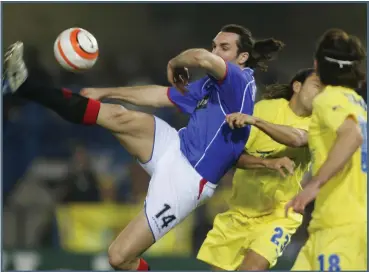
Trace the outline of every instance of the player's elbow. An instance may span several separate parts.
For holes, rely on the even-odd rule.
[[[352,135],[353,133],[352,137],[355,142],[355,145],[358,146],[362,145],[362,144],[364,140],[363,136],[359,128],[358,127],[353,131]]]
[[[297,138],[295,138],[291,140],[291,142],[290,146],[296,148],[303,146],[301,139]]]
[[[290,146],[296,148],[301,147],[306,145],[307,141],[305,138],[299,135],[294,136],[291,140],[290,145]]]
[[[349,118],[345,120],[345,121],[338,130],[337,132],[337,136],[341,138],[348,139],[347,141],[349,141],[356,147],[358,147],[363,143],[364,139],[364,135],[363,135],[359,126],[353,119]]]
[[[196,51],[194,55],[194,59],[198,66],[203,69],[205,70],[214,77],[219,80],[223,80],[227,71],[227,66],[225,61],[220,57],[204,49],[196,49]]]
[[[291,140],[290,146],[293,147],[297,148],[300,147],[307,145],[308,137],[307,138],[307,133],[301,130],[296,129],[294,132],[292,137]]]
[[[246,169],[248,168],[246,163],[242,160],[239,159],[236,163],[235,166],[237,169]]]
[[[196,49],[193,56],[195,61],[198,65],[200,67],[204,69],[209,69],[210,66],[211,68],[211,53],[208,51],[204,49]]]

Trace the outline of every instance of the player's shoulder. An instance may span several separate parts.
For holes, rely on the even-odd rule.
[[[242,74],[242,70],[241,67],[231,62],[227,61],[224,63],[226,63],[227,69],[228,71],[232,71],[234,73]]]
[[[313,101],[313,107],[317,107],[327,105],[335,102],[342,99],[342,95],[341,94],[340,89],[336,89],[335,87],[327,86],[324,90],[315,97]]]
[[[313,102],[313,107],[323,107],[329,105],[338,104],[342,107],[351,105],[350,104],[350,99],[361,99],[361,98],[354,90],[339,86],[327,86],[321,93],[316,96]]]
[[[234,76],[244,79],[248,80],[249,82],[252,78],[253,79],[254,70],[248,67],[242,68],[239,66],[231,62],[226,62],[227,68],[227,74],[230,73]]]
[[[259,101],[255,104],[255,108],[263,109],[268,110],[266,109],[271,110],[273,107],[274,109],[277,108],[282,107],[288,104],[288,102],[286,99],[280,98],[278,99],[263,99]]]

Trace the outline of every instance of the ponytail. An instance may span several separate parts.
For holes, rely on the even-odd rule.
[[[249,57],[245,64],[246,67],[254,68],[258,68],[264,71],[267,70],[267,66],[266,62],[273,59],[274,55],[278,52],[283,49],[285,45],[282,41],[276,40],[272,38],[258,41],[254,41],[252,34],[250,30],[242,26],[234,24],[230,24],[222,27],[221,32],[235,33],[235,34],[239,35],[239,39],[237,43],[238,49],[238,53],[247,52],[249,53]]]
[[[271,60],[272,60],[276,53],[280,51],[284,48],[285,44],[281,41],[271,38],[265,40],[255,41],[251,53],[247,62],[247,66],[251,68],[258,68],[263,71],[267,71],[268,65],[265,63]]]
[[[309,69],[304,69],[299,71],[291,80],[289,84],[273,84],[266,86],[262,99],[278,99],[282,98],[287,100],[289,101],[292,97],[294,93],[293,86],[294,82],[299,82],[302,84],[305,82],[308,77],[314,73],[314,69],[312,68],[307,68]]]
[[[278,99],[283,98],[289,101],[291,98],[293,94],[293,90],[292,90],[290,85],[288,84],[270,84],[272,85],[267,85],[265,89],[263,96],[262,94],[262,99],[270,100],[271,99]]]

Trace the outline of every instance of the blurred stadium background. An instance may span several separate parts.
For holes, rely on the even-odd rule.
[[[322,4],[318,3],[270,4],[225,3],[202,4],[198,3],[178,4],[119,3],[114,4],[78,3],[35,4],[3,3],[2,7],[3,21],[3,49],[16,40],[24,40],[29,65],[39,80],[78,91],[82,86],[123,86],[155,83],[166,84],[166,62],[180,51],[192,47],[210,48],[212,40],[222,25],[230,23],[242,24],[250,29],[256,38],[261,38],[273,36],[284,41],[287,46],[265,74],[257,73],[260,94],[265,84],[287,81],[299,69],[312,66],[312,53],[317,39],[327,28],[338,27],[358,36],[366,44],[366,4]],[[113,238],[142,207],[149,178],[133,159],[126,153],[109,133],[99,128],[83,127],[69,124],[50,111],[31,103],[6,96],[3,100],[3,255],[4,269],[27,270],[78,269],[109,270],[105,251]],[[154,270],[163,269],[192,270],[207,269],[206,265],[195,260],[196,253],[212,223],[215,214],[225,209],[232,173],[228,173],[223,180],[215,196],[208,204],[201,207],[177,228],[147,252],[146,257]],[[100,58],[92,70],[82,74],[72,74],[62,70],[53,58],[53,43],[58,34],[65,29],[74,26],[82,27],[93,33],[99,42]],[[307,215],[304,226],[298,231],[275,269],[289,269],[301,245],[306,238]],[[156,114],[178,128],[186,123],[186,117],[180,115],[174,110],[164,110],[140,109]],[[201,75],[196,71],[192,71],[192,79]]]

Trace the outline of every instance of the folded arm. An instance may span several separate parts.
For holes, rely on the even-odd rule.
[[[168,64],[173,68],[184,67],[195,67],[202,68],[214,77],[219,80],[223,79],[226,73],[227,67],[225,61],[220,57],[210,52],[205,49],[190,49],[183,52],[174,58],[170,60]]]

